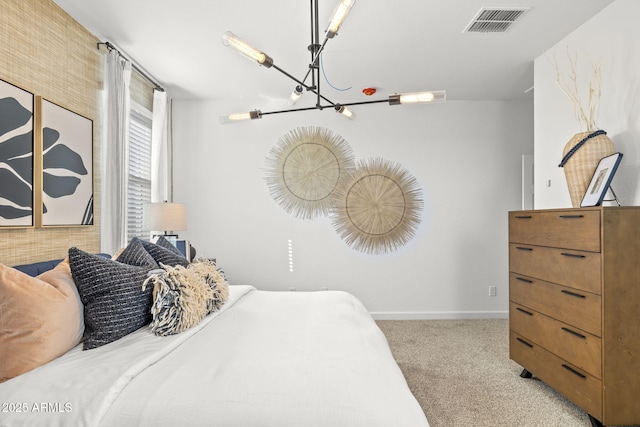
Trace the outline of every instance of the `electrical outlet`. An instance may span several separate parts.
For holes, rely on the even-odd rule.
[[[296,287],[289,287],[289,291],[294,292],[297,290]]]
[[[489,286],[489,296],[496,296],[497,292],[496,286]]]

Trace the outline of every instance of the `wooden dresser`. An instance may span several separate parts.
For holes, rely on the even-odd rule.
[[[558,391],[587,412],[593,425],[640,425],[640,207],[594,207],[590,208],[518,211],[509,212],[510,357],[524,368],[521,377],[534,375]]]

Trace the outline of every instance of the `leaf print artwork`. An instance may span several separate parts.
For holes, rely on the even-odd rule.
[[[0,134],[3,135],[8,133],[8,132],[19,128],[30,120],[32,116],[32,112],[22,106],[18,100],[12,97],[8,97],[0,99],[0,112],[2,115],[2,119],[0,122]]]
[[[84,165],[82,157],[65,145],[63,144],[53,145],[50,149],[45,149],[44,156],[44,169],[51,168],[63,168],[80,175],[87,175],[87,170]],[[45,135],[49,134],[48,129],[44,129],[43,134]],[[54,131],[56,136],[60,134]],[[44,139],[46,142],[46,137]]]
[[[81,180],[75,176],[59,176],[46,172],[50,169],[66,170],[74,173],[78,175],[87,175],[87,170],[84,166],[82,158],[72,150],[63,144],[56,144],[60,136],[59,132],[49,128],[44,128],[43,131],[43,189],[44,193],[51,197],[56,198],[67,196],[74,194]]]
[[[93,198],[92,149],[93,127],[92,121],[60,106],[42,99],[43,175],[43,226],[76,225],[88,225],[93,223]]]
[[[33,222],[33,95],[4,81],[0,81],[0,226],[31,226]]]

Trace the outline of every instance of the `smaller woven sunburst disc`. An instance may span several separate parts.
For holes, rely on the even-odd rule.
[[[376,254],[394,251],[408,242],[414,235],[421,218],[423,202],[419,186],[415,178],[399,164],[377,158],[359,162],[354,171],[339,185],[334,194],[334,205],[331,216],[333,225],[336,231],[348,245],[359,251]]]
[[[328,214],[331,204],[331,197],[334,190],[339,183],[354,166],[353,154],[349,145],[343,138],[327,129],[318,127],[304,127],[295,129],[284,135],[272,149],[266,161],[267,166],[265,177],[270,193],[276,202],[292,215],[306,219],[310,219]]]
[[[407,209],[406,202],[402,189],[394,179],[383,175],[373,174],[364,176],[355,181],[348,191],[345,198],[346,212],[353,226],[361,232],[373,235],[383,235],[391,232],[401,224]]]

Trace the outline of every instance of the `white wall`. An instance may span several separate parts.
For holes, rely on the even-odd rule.
[[[638,169],[640,157],[640,28],[637,21],[640,14],[640,2],[636,0],[617,0],[611,5],[535,60],[535,208],[551,208],[570,207],[571,203],[563,170],[558,167],[564,146],[574,134],[584,130],[575,119],[573,106],[556,84],[555,69],[552,62],[556,56],[562,74],[567,76],[569,71],[567,52],[578,57],[577,73],[581,90],[585,89],[592,75],[592,64],[600,61],[602,71],[602,93],[599,116],[597,123],[599,128],[605,130],[614,143],[616,150],[623,153],[622,162],[611,185],[622,205],[640,205],[640,189],[638,185]],[[551,180],[551,186],[547,188],[547,180]]]
[[[434,105],[404,106],[371,105],[354,108],[358,115],[356,121],[348,121],[331,111],[294,113],[270,116],[251,122],[223,125],[218,122],[219,116],[236,110],[234,102],[180,100],[174,102],[175,180],[174,200],[188,204],[189,230],[180,234],[192,241],[199,255],[216,258],[234,284],[255,284],[259,289],[313,291],[326,287],[353,292],[378,318],[503,317],[508,311],[507,211],[521,208],[521,155],[533,153],[533,102],[450,102]],[[366,255],[347,246],[334,231],[328,219],[300,220],[289,215],[270,197],[263,176],[265,158],[281,136],[298,126],[324,126],[350,142],[356,158],[380,157],[400,163],[413,174],[421,185],[425,201],[425,210],[416,237],[400,250],[386,255]],[[287,239],[292,239],[294,248],[294,273],[288,271]],[[488,297],[488,285],[498,286],[497,297]]]

